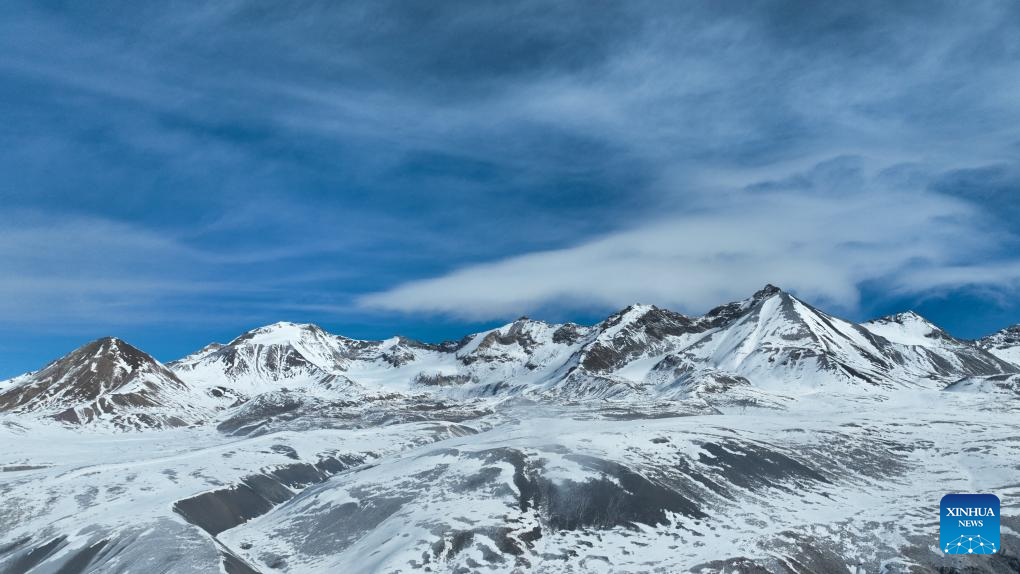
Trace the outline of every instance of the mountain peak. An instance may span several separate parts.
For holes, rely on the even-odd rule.
[[[911,310],[875,319],[862,324],[865,329],[890,341],[906,345],[929,346],[938,341],[952,340],[951,336],[939,327],[916,312]]]
[[[1020,324],[1015,324],[1002,329],[984,338],[985,339],[998,336],[1007,336],[1012,335],[1020,337]]]
[[[84,344],[73,352],[85,349],[90,349],[101,350],[105,352],[116,352],[122,349],[137,349],[120,338],[110,336],[106,336],[94,340]]]
[[[782,289],[770,283],[768,284],[753,294],[752,299],[757,300],[762,300],[785,292]]]
[[[925,317],[912,310],[902,312],[884,317],[883,319],[900,323],[921,322],[931,324]]]
[[[923,316],[912,310],[902,312],[885,316],[866,322],[865,325],[880,324],[889,324],[894,323],[899,325],[908,326],[915,325],[922,326],[931,330],[942,332],[942,329]]]
[[[281,321],[250,330],[233,340],[229,345],[234,345],[238,343],[244,343],[268,345],[288,344],[299,340],[308,335],[322,335],[326,332],[318,325],[307,323],[297,323]]]
[[[610,322],[614,323],[618,322],[626,317],[637,318],[649,312],[657,309],[657,307],[653,305],[637,303],[634,303],[614,313],[607,318],[605,322]]]
[[[977,341],[977,345],[1000,358],[1015,364],[1020,365],[1020,324],[1016,324],[1005,328],[992,334],[982,338]]]
[[[104,371],[109,372],[110,376],[115,376],[118,371],[130,373],[143,368],[157,370],[166,370],[155,358],[119,338],[113,337],[104,337],[85,344],[50,364],[40,372],[57,371],[65,373],[72,370],[86,368],[93,373]]]
[[[170,370],[148,354],[116,337],[104,337],[87,343],[41,369],[18,379],[18,384],[5,390],[0,396],[0,411],[35,412],[47,414],[60,421],[78,424],[106,418],[119,426],[143,427],[156,426],[177,426],[185,422],[174,414],[166,418],[140,414],[146,409],[168,405],[184,406],[175,401],[174,395],[186,393],[187,385]]]
[[[108,336],[97,339],[83,345],[51,364],[62,363],[76,363],[86,361],[105,360],[126,370],[131,371],[147,363],[160,364],[153,358],[136,347],[117,337]]]

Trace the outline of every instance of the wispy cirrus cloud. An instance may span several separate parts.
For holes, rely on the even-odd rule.
[[[283,242],[278,236],[255,251],[241,245],[223,244],[214,249],[192,237],[151,230],[141,226],[96,216],[56,214],[30,210],[15,210],[0,214],[0,258],[5,272],[0,277],[0,315],[8,326],[36,327],[56,325],[71,329],[81,325],[176,324],[274,316],[295,304],[287,293],[304,292],[303,301],[329,298],[330,283],[350,276],[341,269],[313,270],[302,265],[307,260],[342,251],[347,245],[332,244],[313,234]]]

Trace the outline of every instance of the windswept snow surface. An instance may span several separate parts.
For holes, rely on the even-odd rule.
[[[1020,528],[1018,404],[984,394],[913,390],[863,396],[828,394],[800,398],[786,410],[750,408],[703,415],[676,405],[633,404],[626,412],[594,405],[512,405],[459,422],[397,420],[365,427],[282,430],[238,437],[205,427],[130,434],[68,430],[57,425],[0,420],[3,460],[0,466],[0,572],[53,571],[71,564],[81,572],[521,572],[769,572],[916,571],[968,565],[987,572],[1015,570]],[[992,492],[1002,499],[1003,551],[997,558],[947,557],[938,550],[939,499],[948,492]],[[402,407],[391,404],[391,413],[399,419]]]
[[[905,313],[859,325],[831,316],[770,285],[750,297],[695,318],[649,305],[629,306],[596,325],[551,324],[526,318],[455,341],[431,345],[400,337],[360,342],[309,325],[282,323],[262,327],[165,365],[119,339],[98,339],[33,373],[0,383],[0,573],[165,573],[622,572],[832,573],[837,572],[1019,572],[1020,553],[1020,366],[1008,359],[1016,342],[1010,330],[973,342],[956,339],[915,314]],[[939,501],[953,492],[992,493],[1002,500],[1002,550],[993,556],[946,556],[938,546]]]

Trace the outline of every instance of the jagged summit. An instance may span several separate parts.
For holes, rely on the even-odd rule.
[[[784,293],[782,289],[770,283],[767,284],[761,289],[754,293],[752,299],[756,300],[760,300],[765,299],[772,296]]]
[[[701,324],[710,327],[718,327],[734,320],[763,301],[775,296],[787,294],[783,290],[771,284],[766,284],[763,288],[757,291],[749,298],[721,305],[710,310],[700,319]]]
[[[996,356],[1004,360],[1020,366],[1020,324],[1011,326],[978,340],[976,344],[983,349]]]
[[[978,341],[997,342],[1020,345],[1020,324],[1016,324],[1005,328],[981,339]]]

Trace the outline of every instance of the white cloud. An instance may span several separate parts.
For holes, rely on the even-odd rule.
[[[1016,267],[987,266],[990,272],[968,275],[968,260],[992,252],[1003,236],[990,229],[978,210],[962,200],[923,190],[891,188],[872,177],[861,177],[859,190],[836,186],[815,172],[796,181],[811,183],[800,189],[791,184],[779,185],[777,191],[738,191],[705,199],[701,205],[638,227],[564,249],[526,254],[462,268],[444,276],[411,282],[361,298],[360,303],[366,307],[405,312],[433,312],[475,319],[506,317],[554,305],[567,308],[620,307],[637,301],[700,312],[720,302],[742,298],[768,282],[791,289],[813,301],[848,309],[856,306],[861,283],[879,279],[902,291],[917,292],[966,280],[973,283],[1017,281]]]

